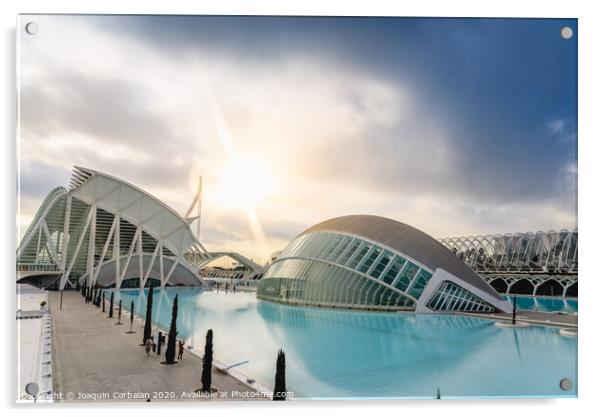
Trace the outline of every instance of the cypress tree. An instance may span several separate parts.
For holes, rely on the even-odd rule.
[[[133,325],[134,317],[134,302],[132,299],[131,303],[130,316],[130,333],[133,333],[132,329]]]
[[[277,358],[276,367],[275,381],[273,399],[275,401],[284,401],[286,398],[286,393],[285,370],[285,353],[280,349],[279,349]]]
[[[512,325],[515,325],[516,323],[516,294],[514,294],[513,299],[513,304],[512,321]]]
[[[109,318],[113,318],[113,314],[114,298],[114,292],[112,292],[111,295],[110,299],[109,312]]]
[[[176,343],[177,331],[176,324],[178,309],[178,297],[176,294],[172,308],[172,316],[170,328],[168,335],[168,340],[165,355],[165,364],[172,364],[176,363],[175,359],[176,347]]]
[[[146,313],[144,331],[142,345],[144,345],[147,339],[151,337],[152,316],[153,298],[153,288],[152,284],[149,288],[147,299]]]
[[[117,324],[123,324],[121,323],[122,305],[122,299],[119,300],[118,315],[118,320]]]
[[[201,375],[202,388],[201,389],[203,393],[209,393],[211,389],[211,375],[212,367],[213,345],[213,334],[212,329],[208,329],[206,336],[205,350],[202,362],[202,377]]]

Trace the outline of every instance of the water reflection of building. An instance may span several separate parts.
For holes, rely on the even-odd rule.
[[[368,396],[381,397],[392,396],[423,396],[434,392],[439,382],[437,375],[442,375],[459,366],[479,350],[481,342],[473,337],[480,330],[496,330],[491,321],[466,317],[453,317],[442,315],[423,315],[411,313],[392,314],[388,313],[348,311],[337,309],[323,309],[293,306],[259,301],[257,310],[275,339],[286,341],[287,357],[312,378],[330,387],[322,396],[331,396],[340,393],[349,396],[349,379],[362,382],[361,392]],[[460,352],[450,353],[449,340],[459,340],[463,337],[474,342],[462,346]],[[384,373],[387,381],[396,380],[393,386],[383,383]],[[423,387],[432,383],[432,391],[425,392]],[[302,385],[294,388],[304,391]]]
[[[501,329],[491,320],[466,316],[352,311],[348,310],[304,307],[258,301],[257,309],[273,339],[284,342],[288,357],[300,370],[304,379],[295,382],[294,388],[311,390],[311,385],[319,381],[329,387],[319,392],[319,396],[352,396],[359,391],[363,397],[419,397],[432,396],[440,386],[445,396],[562,394],[552,386],[542,381],[560,370],[570,377],[576,376],[574,367],[575,339],[560,337],[555,329],[536,326],[520,329]]]

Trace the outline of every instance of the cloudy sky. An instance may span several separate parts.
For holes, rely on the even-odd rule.
[[[412,225],[436,237],[555,229],[576,227],[577,123],[577,20],[246,17],[22,16],[20,24],[20,138],[21,232],[28,225],[45,195],[57,185],[67,186],[73,164],[106,172],[139,186],[184,214],[194,195],[199,175],[205,180],[201,239],[209,250],[233,250],[261,261],[313,223],[340,215],[366,213],[387,216]],[[23,26],[34,19],[40,27],[37,35],[24,34]],[[562,27],[571,26],[575,35],[567,40],[560,35]]]

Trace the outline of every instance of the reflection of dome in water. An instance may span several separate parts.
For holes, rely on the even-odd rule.
[[[414,310],[418,312],[449,311],[511,311],[509,303],[501,299],[493,288],[445,247],[428,235],[408,225],[387,218],[368,215],[352,215],[330,219],[308,229],[292,240],[272,264],[260,282],[257,293],[259,298],[293,304],[349,308],[388,310]]]
[[[258,312],[275,338],[286,341],[287,360],[293,361],[303,372],[303,376],[291,381],[291,389],[316,393],[312,386],[318,382],[322,385],[319,397],[348,396],[353,392],[362,392],[365,397],[411,396],[422,397],[435,392],[437,383],[442,384],[441,376],[454,374],[453,370],[476,356],[482,347],[481,339],[475,339],[474,335],[487,328],[494,327],[491,321],[460,316],[377,313],[367,313],[334,309],[319,309],[289,306],[260,301],[257,306]],[[453,353],[450,352],[449,341],[454,341]],[[423,391],[432,382],[432,390]],[[384,381],[396,381],[393,385]],[[356,388],[354,384],[361,384],[361,388]]]

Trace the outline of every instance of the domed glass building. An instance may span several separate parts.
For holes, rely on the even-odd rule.
[[[453,311],[476,312],[509,312],[512,308],[508,302],[502,299],[490,285],[451,252],[429,235],[408,225],[383,217],[368,215],[350,215],[331,219],[315,225],[294,238],[271,265],[258,285],[257,295],[260,299],[298,305],[377,310],[407,310],[419,312],[440,312]]]

